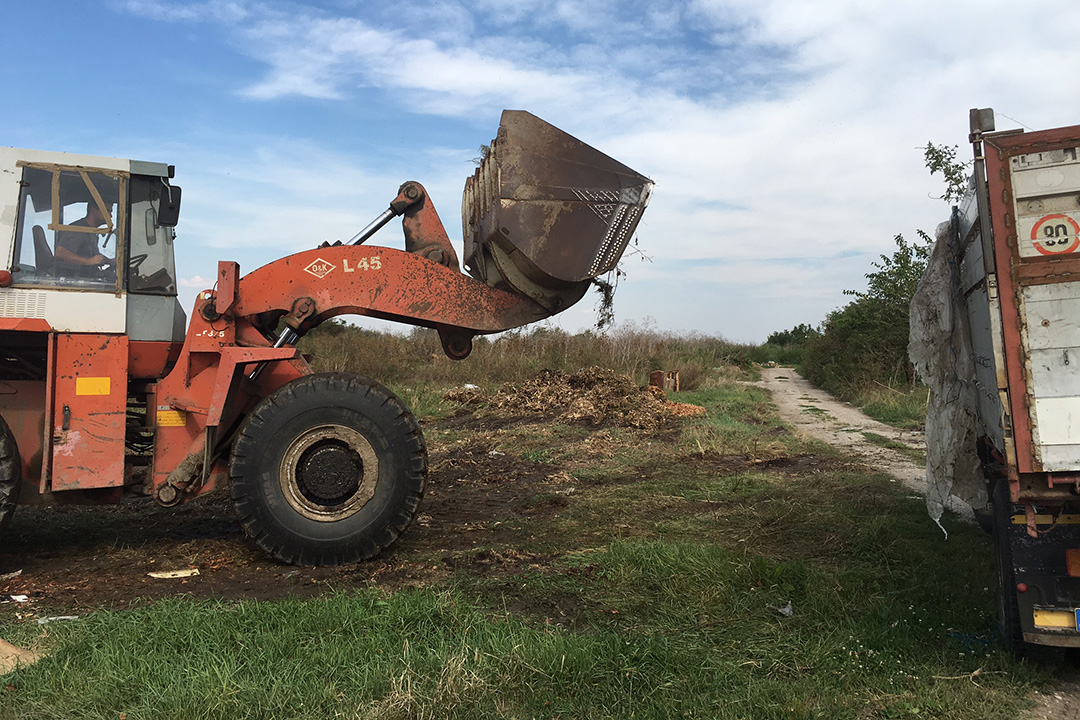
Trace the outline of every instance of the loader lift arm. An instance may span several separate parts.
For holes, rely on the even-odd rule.
[[[270,323],[284,319],[285,327],[277,340],[277,346],[294,345],[307,331],[333,317],[345,314],[367,316],[438,330],[447,356],[460,361],[470,353],[472,336],[504,331],[548,317],[553,313],[524,296],[494,288],[458,271],[458,259],[440,219],[422,184],[410,181],[402,186],[390,209],[348,244],[325,245],[275,261],[239,278],[236,263],[219,262],[217,290],[202,294],[195,313],[215,327],[242,320],[266,336],[262,340],[245,331],[241,336],[242,343],[255,346],[270,342]],[[406,250],[360,244],[395,215],[402,215]]]
[[[448,357],[463,360],[474,335],[504,331],[547,317],[552,313],[526,297],[495,288],[461,273],[445,229],[420,183],[406,183],[395,204],[410,192],[414,197],[402,212],[407,250],[355,244],[327,246],[295,254],[259,268],[237,281],[235,298],[215,298],[215,305],[228,304],[234,317],[244,318],[257,327],[262,317],[282,316],[286,327],[298,336],[330,318],[344,314],[368,316],[439,330]],[[290,338],[286,344],[294,344],[297,338]]]

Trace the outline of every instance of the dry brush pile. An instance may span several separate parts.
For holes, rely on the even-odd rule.
[[[671,402],[660,388],[637,386],[630,377],[605,368],[589,367],[570,374],[560,371],[544,370],[531,379],[517,383],[507,383],[490,397],[476,387],[456,388],[443,394],[444,399],[464,405],[480,412],[488,412],[502,416],[525,416],[598,426],[629,427],[648,430],[659,428],[668,418],[704,415],[705,409],[697,406]]]

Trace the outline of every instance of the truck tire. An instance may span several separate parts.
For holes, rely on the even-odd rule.
[[[0,417],[0,534],[4,530],[14,511],[21,479],[21,461],[14,435],[5,421]]]
[[[1023,654],[1027,646],[1023,641],[1018,604],[1016,598],[1016,584],[1012,552],[1007,533],[1012,521],[1013,507],[1009,492],[1009,481],[1003,477],[996,477],[992,482],[993,537],[995,550],[995,564],[998,586],[998,623],[999,633],[1003,646],[1009,651],[1015,654]]]
[[[359,375],[334,373],[307,376],[286,384],[262,400],[239,427],[230,463],[231,492],[237,515],[247,535],[268,554],[286,563],[310,566],[329,566],[369,559],[393,543],[412,521],[422,498],[427,470],[427,452],[421,429],[405,405],[383,385]]]

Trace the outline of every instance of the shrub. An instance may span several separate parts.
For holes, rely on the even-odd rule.
[[[809,381],[841,397],[849,400],[868,384],[877,383],[891,387],[913,384],[914,376],[907,354],[910,302],[925,268],[931,240],[925,232],[917,231],[921,242],[909,243],[900,234],[894,238],[898,249],[890,256],[882,255],[874,265],[877,270],[867,274],[868,288],[865,292],[847,291],[855,300],[843,308],[830,314],[824,323],[821,335],[810,339],[806,346],[803,366]]]

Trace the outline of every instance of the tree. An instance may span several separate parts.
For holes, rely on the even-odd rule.
[[[767,338],[766,343],[786,347],[796,346],[797,347],[805,345],[808,341],[820,335],[820,332],[810,325],[804,323],[796,326],[789,330],[773,332]]]
[[[939,198],[948,202],[957,202],[963,198],[969,185],[969,179],[968,164],[960,163],[957,159],[958,146],[950,146],[938,145],[928,142],[924,149],[924,162],[932,177],[940,174],[946,186],[945,192]]]
[[[866,274],[868,285],[865,291],[844,291],[855,299],[845,307],[830,314],[822,325],[822,334],[808,343],[804,355],[804,369],[812,382],[842,397],[852,398],[863,385],[873,382],[889,385],[914,382],[914,373],[907,356],[910,302],[925,270],[932,243],[931,237],[925,231],[917,230],[918,239],[912,244],[899,233],[894,238],[897,248],[891,255],[882,255],[873,264],[874,270]],[[957,146],[936,145],[929,141],[923,149],[925,166],[932,177],[940,175],[945,185],[941,199],[951,203],[962,199],[969,186],[967,165],[957,160]]]
[[[865,384],[878,383],[889,386],[913,382],[914,376],[907,354],[910,302],[924,271],[932,242],[928,234],[917,229],[918,242],[909,242],[899,233],[894,238],[897,248],[891,255],[882,255],[873,264],[875,270],[866,274],[868,285],[864,292],[846,290],[845,294],[857,298],[845,307],[830,314],[824,323],[822,334],[808,344],[804,354],[804,366],[809,380],[841,397],[852,398]]]

